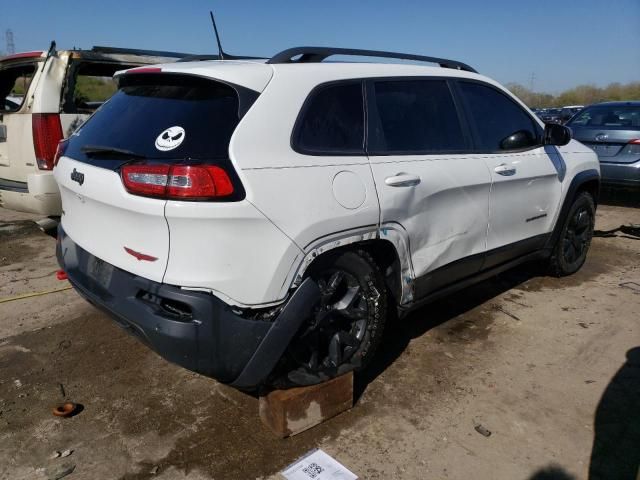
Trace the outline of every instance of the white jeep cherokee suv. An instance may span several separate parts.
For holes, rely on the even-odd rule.
[[[543,125],[529,109],[503,87],[464,64],[450,60],[384,52],[307,47],[287,50],[266,61],[201,61],[137,68],[118,73],[119,91],[58,149],[55,176],[61,192],[63,211],[58,237],[57,258],[77,291],[170,361],[246,390],[265,384],[311,384],[367,365],[382,340],[386,320],[442,296],[529,260],[546,260],[556,275],[572,274],[583,265],[592,236],[600,170],[594,152],[570,138],[570,130],[560,125]],[[386,63],[322,63],[335,54],[401,58],[436,63],[437,67]]]

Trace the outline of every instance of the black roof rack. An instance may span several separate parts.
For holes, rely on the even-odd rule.
[[[108,54],[127,54],[149,56],[180,58],[191,56],[193,54],[174,52],[162,51],[148,50],[124,48],[101,46],[94,46],[91,50],[92,52]]]
[[[331,56],[338,55],[389,58],[426,62],[439,64],[442,68],[449,68],[467,71],[477,73],[477,71],[468,65],[458,61],[434,57],[392,52],[368,50],[339,48],[317,47],[295,47],[280,52],[266,62],[271,64],[294,63],[319,63]],[[300,58],[294,60],[298,55]]]
[[[182,58],[177,62],[204,61],[211,60],[220,60],[220,54],[203,54],[201,55],[189,55]],[[245,56],[231,55],[225,52],[224,55],[224,60],[254,60],[263,59],[266,57]]]

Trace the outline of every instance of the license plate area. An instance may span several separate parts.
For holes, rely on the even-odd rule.
[[[110,285],[114,267],[110,264],[96,257],[91,257],[88,262],[87,271],[88,277],[95,281],[101,288],[107,289]]]

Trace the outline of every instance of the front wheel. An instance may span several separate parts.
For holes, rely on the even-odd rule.
[[[285,357],[286,374],[284,380],[287,385],[307,385],[316,384],[347,372],[364,368],[372,358],[381,340],[387,311],[387,292],[384,280],[375,262],[367,252],[360,250],[332,254],[311,267],[310,275],[319,286],[321,295],[311,314],[292,341]]]
[[[586,192],[582,192],[575,199],[570,209],[551,257],[550,266],[551,273],[557,276],[564,276],[572,274],[579,270],[585,262],[588,250],[592,239],[595,221],[595,204],[592,196]]]

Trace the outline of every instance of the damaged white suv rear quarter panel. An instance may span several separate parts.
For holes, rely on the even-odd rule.
[[[342,155],[338,156],[306,155],[294,151],[291,145],[292,132],[299,113],[310,92],[320,84],[331,81],[362,77],[362,67],[345,68],[338,72],[315,65],[278,65],[271,82],[255,103],[232,138],[230,148],[231,157],[247,189],[247,198],[306,253],[312,243],[326,236],[352,230],[370,229],[376,231],[379,220],[379,205],[370,165],[366,155]]]

